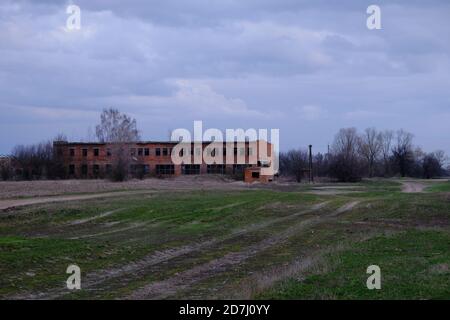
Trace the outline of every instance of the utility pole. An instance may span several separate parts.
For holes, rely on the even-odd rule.
[[[312,155],[312,145],[309,145],[309,181],[310,183],[314,182],[313,174],[313,170]]]

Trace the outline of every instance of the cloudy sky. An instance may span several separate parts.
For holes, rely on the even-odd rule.
[[[112,106],[135,117],[145,140],[167,139],[169,130],[181,127],[191,129],[195,120],[203,120],[205,127],[226,128],[280,128],[281,150],[313,144],[317,150],[324,151],[339,128],[354,126],[361,130],[373,126],[382,129],[404,129],[414,133],[416,143],[428,151],[443,149],[450,153],[450,1],[382,0],[327,1],[323,0],[170,0],[158,1],[140,0],[130,1],[114,0],[40,1],[0,0],[0,154],[9,153],[14,145],[32,143],[51,138],[61,131],[71,140],[87,140],[91,138],[101,109]],[[381,7],[382,30],[369,30],[366,26],[367,8],[372,3]],[[71,2],[81,7],[81,30],[66,29],[67,7]]]

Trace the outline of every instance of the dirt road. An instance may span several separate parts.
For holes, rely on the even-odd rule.
[[[418,182],[412,181],[404,181],[406,182],[402,182],[403,186],[402,188],[402,192],[407,193],[418,193],[423,192],[426,187],[426,185]]]
[[[128,195],[155,193],[156,191],[142,190],[140,191],[130,191],[101,193],[84,195],[72,195],[62,196],[42,197],[38,197],[23,199],[16,199],[0,200],[0,210],[5,210],[17,207],[38,204],[55,202],[74,201],[94,199],[97,198],[112,197]]]

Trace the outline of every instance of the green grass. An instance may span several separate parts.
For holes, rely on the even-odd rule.
[[[429,231],[430,232],[409,231],[391,236],[378,237],[356,244],[344,252],[329,256],[326,261],[328,272],[323,274],[311,274],[302,280],[292,279],[286,280],[264,293],[260,294],[258,298],[267,299],[409,299],[450,299],[450,233]],[[366,268],[371,265],[377,265],[381,268],[382,282],[382,290],[368,290],[366,286],[367,275]]]
[[[428,190],[426,191],[433,192],[450,192],[450,181],[446,181],[448,182],[443,182],[434,184],[426,189]]]
[[[260,297],[277,298],[365,298],[370,299],[393,298],[447,298],[448,274],[439,271],[448,263],[450,214],[450,200],[440,193],[408,194],[401,193],[400,182],[389,180],[369,180],[353,184],[344,184],[350,188],[357,187],[360,192],[334,195],[318,195],[305,193],[310,187],[292,188],[288,190],[252,189],[240,191],[222,191],[202,190],[186,192],[159,192],[142,195],[132,195],[59,203],[51,203],[19,208],[0,215],[0,297],[64,287],[67,265],[74,263],[80,266],[83,274],[130,264],[156,252],[173,249],[214,239],[217,243],[207,248],[189,253],[101,283],[93,290],[84,290],[70,294],[65,298],[119,298],[128,294],[134,289],[154,281],[164,280],[186,270],[234,252],[238,252],[278,234],[303,220],[333,213],[338,208],[350,202],[359,201],[360,205],[353,210],[309,227],[283,242],[256,253],[243,262],[223,270],[212,278],[192,285],[188,292],[177,292],[176,298],[218,296],[222,293],[236,293],[252,274],[263,272],[268,268],[278,268],[302,257],[343,244],[350,248],[341,254],[327,256],[328,274],[308,274],[307,281],[286,280],[263,292]],[[376,292],[365,289],[365,268],[371,264],[379,264],[383,273],[383,291]],[[301,212],[313,205],[327,201],[327,206],[319,211],[292,218],[291,215]],[[116,209],[121,209],[109,215],[80,224],[72,224],[77,220],[95,217]],[[410,230],[391,237],[379,237],[362,242],[360,240],[383,234],[387,231],[396,232]],[[385,222],[395,224],[393,228],[384,226]],[[263,224],[262,228],[251,230],[257,224]],[[411,282],[411,278],[418,278],[419,284]],[[238,236],[232,236],[237,231],[244,232]],[[413,231],[422,228],[432,231]],[[439,254],[427,256],[430,251]]]

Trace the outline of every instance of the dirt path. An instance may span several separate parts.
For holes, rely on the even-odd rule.
[[[427,186],[424,184],[419,182],[411,181],[404,181],[406,182],[402,182],[403,186],[402,188],[402,192],[407,193],[419,193],[424,191],[424,190]]]
[[[126,274],[135,273],[146,268],[195,252],[206,249],[218,245],[224,241],[229,240],[244,235],[244,234],[266,228],[276,223],[284,222],[304,215],[313,213],[325,207],[330,202],[326,201],[314,205],[307,209],[282,217],[272,219],[261,223],[253,224],[243,228],[234,231],[230,234],[220,239],[216,238],[201,242],[193,243],[184,246],[167,249],[168,250],[154,252],[137,261],[115,268],[107,269],[87,274],[83,279],[83,288],[88,289],[92,288],[108,280],[120,277]],[[56,288],[45,292],[40,292],[23,294],[12,297],[12,299],[55,299],[67,294],[67,289]],[[114,230],[111,232],[123,231],[123,229],[118,230]],[[113,212],[108,212],[100,215],[110,214]],[[92,219],[98,218],[99,215],[92,217]],[[102,234],[96,234],[88,236],[97,236]],[[123,209],[118,209],[114,211],[119,211]]]
[[[157,192],[153,190],[152,191],[146,190],[141,190],[139,191],[122,191],[113,192],[82,195],[53,196],[51,197],[39,197],[23,199],[16,199],[0,200],[0,210],[6,210],[18,207],[37,204],[50,203],[55,202],[74,201],[94,199],[98,198],[113,197],[121,196],[143,194],[153,193]]]
[[[136,290],[126,298],[131,299],[162,299],[167,298],[175,294],[180,290],[187,289],[196,283],[226,270],[233,265],[239,264],[261,252],[273,246],[281,244],[285,242],[291,237],[306,228],[336,217],[344,212],[352,210],[359,202],[355,201],[345,205],[332,213],[324,216],[317,216],[304,220],[272,237],[251,245],[242,251],[229,253],[222,257],[179,273],[168,279],[155,282]]]
[[[95,221],[95,220],[103,218],[111,215],[117,212],[124,210],[124,208],[119,208],[119,209],[108,211],[98,215],[93,216],[88,218],[76,220],[70,222],[69,225],[76,225],[83,224],[89,222]]]

